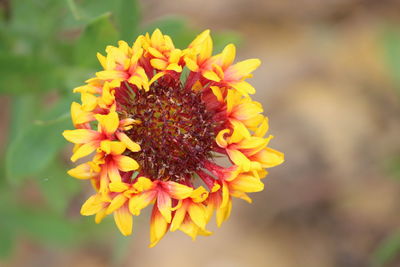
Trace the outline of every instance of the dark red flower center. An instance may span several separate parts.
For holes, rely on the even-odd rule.
[[[179,80],[166,76],[153,83],[149,91],[133,89],[136,87],[125,84],[120,92],[131,92],[122,94],[117,91],[117,101],[120,105],[119,110],[129,117],[142,122],[126,132],[130,138],[141,146],[141,151],[134,153],[129,152],[129,156],[138,161],[141,167],[139,171],[141,175],[154,179],[170,180],[175,181],[190,180],[194,172],[203,167],[201,163],[212,157],[211,152],[215,144],[215,139],[220,123],[213,119],[215,112],[208,110],[202,98],[202,93],[184,87]]]

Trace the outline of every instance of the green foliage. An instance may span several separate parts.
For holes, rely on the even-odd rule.
[[[390,26],[385,29],[383,33],[382,43],[383,45],[383,49],[387,65],[392,76],[397,85],[400,94],[400,33],[399,28],[394,26]]]
[[[47,167],[57,154],[60,149],[66,144],[61,135],[62,131],[70,127],[69,117],[64,115],[68,109],[66,107],[66,103],[72,101],[68,98],[58,103],[54,108],[52,108],[43,115],[44,121],[35,121],[31,123],[24,123],[14,130],[16,135],[9,146],[6,159],[6,166],[7,176],[10,182],[17,184],[30,175],[37,174]],[[26,117],[16,113],[17,117],[12,120],[18,123],[18,117],[22,120]],[[28,110],[22,111],[26,113],[33,107],[27,106]],[[22,163],[24,167],[21,168]],[[36,103],[32,103],[34,106]]]
[[[67,176],[66,156],[61,152],[66,143],[61,134],[63,130],[72,128],[69,115],[70,103],[79,96],[71,94],[72,88],[81,84],[100,68],[95,53],[104,51],[107,45],[116,45],[119,39],[132,43],[138,34],[159,28],[164,32],[172,36],[177,47],[184,48],[200,31],[193,31],[181,17],[167,17],[157,20],[150,25],[140,26],[140,9],[136,0],[59,0],[31,0],[29,1],[12,1],[10,17],[5,16],[6,10],[0,11],[0,94],[8,95],[11,100],[10,121],[6,151],[6,155],[0,159],[0,250],[0,258],[9,257],[18,236],[30,237],[40,243],[65,246],[76,245],[85,240],[99,236],[104,236],[104,227],[108,227],[107,222],[93,228],[93,221],[81,217],[74,221],[70,218],[71,209],[77,214],[80,207],[73,201],[81,192],[81,183]],[[239,39],[233,32],[217,35],[213,33],[215,50],[221,50],[224,45],[230,42],[239,43]],[[25,191],[33,192],[41,198],[40,203],[32,202],[24,197]],[[126,242],[121,239],[119,243],[119,249],[126,248]],[[122,256],[116,252],[114,261],[119,262]]]
[[[397,89],[398,93],[400,93],[400,32],[398,26],[393,25],[391,26],[386,26],[383,32],[382,39],[382,45],[383,51],[388,68]],[[372,259],[372,266],[386,266],[392,262],[400,253],[400,231],[389,235],[374,251]],[[396,179],[400,179],[400,156],[396,156],[389,160],[387,165],[389,173]]]
[[[375,267],[381,267],[386,266],[399,255],[400,249],[400,233],[398,232],[393,234],[389,235],[389,237],[383,241],[375,251],[373,255],[372,262],[372,266]]]
[[[115,45],[118,38],[118,35],[116,29],[113,25],[110,20],[110,13],[106,13],[88,24],[83,32],[80,37],[75,50],[75,61],[80,63],[81,65],[90,67],[94,67],[98,65],[97,60],[95,56],[98,51],[103,51],[107,45]],[[93,55],[91,57],[86,55]]]

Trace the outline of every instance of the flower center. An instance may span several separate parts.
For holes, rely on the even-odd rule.
[[[166,76],[153,83],[148,92],[138,90],[130,97],[130,101],[124,101],[124,110],[129,117],[142,122],[126,132],[129,137],[141,146],[141,151],[127,154],[138,161],[141,167],[140,174],[147,176],[152,179],[158,179],[178,181],[189,180],[194,172],[202,167],[202,161],[212,157],[211,152],[215,142],[217,122],[213,120],[214,113],[206,108],[201,92],[197,92],[183,87],[180,81]]]

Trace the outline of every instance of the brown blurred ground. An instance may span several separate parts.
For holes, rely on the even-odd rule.
[[[399,99],[384,63],[380,41],[380,28],[387,22],[400,23],[400,1],[310,0],[291,1],[223,0],[177,0],[163,1],[143,0],[145,21],[150,21],[163,15],[176,14],[189,18],[191,24],[199,29],[234,30],[242,35],[244,43],[238,50],[238,60],[257,56],[264,64],[255,72],[252,82],[257,89],[256,99],[262,103],[270,120],[270,132],[276,137],[270,145],[286,154],[286,163],[271,170],[266,182],[266,190],[253,195],[254,203],[249,205],[238,200],[234,202],[233,214],[221,229],[216,229],[213,236],[192,241],[181,233],[170,234],[153,249],[146,248],[148,241],[148,221],[137,222],[128,253],[122,257],[123,266],[186,266],[231,267],[264,266],[293,267],[368,266],[371,254],[385,236],[399,228],[400,183],[392,179],[385,168],[387,160],[400,152],[400,110]],[[32,244],[19,245],[17,253],[25,257],[16,259],[13,266],[39,266],[43,258],[57,266],[109,266],[109,248],[93,248],[74,250],[67,253],[46,248],[37,248]]]

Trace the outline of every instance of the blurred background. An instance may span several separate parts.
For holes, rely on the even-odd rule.
[[[288,0],[201,0],[138,1],[128,0],[34,0],[22,1],[0,0],[0,266],[222,266],[324,267],[337,266],[400,266],[400,2],[395,0],[299,0],[295,2]],[[171,35],[177,47],[182,48],[197,34],[207,28],[212,30],[216,53],[225,45],[232,42],[238,45],[238,60],[256,57],[264,62],[251,81],[258,90],[254,98],[262,103],[270,120],[270,131],[275,137],[270,146],[285,153],[286,163],[270,170],[264,191],[253,195],[253,205],[235,200],[231,218],[218,230],[212,221],[209,228],[215,232],[211,237],[199,237],[195,243],[182,233],[169,233],[154,249],[147,248],[149,240],[148,213],[134,220],[134,235],[127,238],[121,236],[110,218],[99,225],[79,214],[80,206],[91,191],[87,184],[67,176],[65,171],[72,166],[69,162],[70,148],[61,136],[62,130],[70,128],[69,104],[78,97],[70,92],[100,68],[95,55],[97,51],[103,52],[106,45],[121,39],[131,42],[140,34],[157,27]]]

